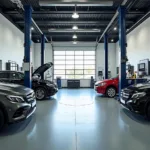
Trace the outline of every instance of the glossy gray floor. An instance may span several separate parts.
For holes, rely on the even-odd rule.
[[[113,99],[104,98],[96,94],[94,90],[90,89],[70,90],[66,89],[62,89],[53,99],[38,102],[36,114],[31,118],[26,121],[21,123],[8,126],[5,127],[3,132],[0,135],[0,150],[150,150],[150,123],[146,122],[143,118],[129,113],[121,108],[118,102]]]

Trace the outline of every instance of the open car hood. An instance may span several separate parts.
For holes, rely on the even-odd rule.
[[[53,66],[53,64],[54,63],[51,62],[47,63],[43,65],[36,69],[32,75],[33,76],[35,74],[40,74],[41,75],[42,74],[47,70]]]

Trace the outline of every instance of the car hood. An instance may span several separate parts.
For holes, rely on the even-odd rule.
[[[22,95],[28,95],[28,94],[33,92],[33,90],[24,86],[19,85],[15,84],[11,84],[3,83],[0,82],[0,93],[2,93],[8,95],[13,95],[17,96]]]
[[[135,91],[139,92],[144,90],[148,88],[150,88],[150,84],[148,83],[139,83],[139,84],[128,86],[130,87],[124,88],[132,91],[134,91],[137,92]]]
[[[35,74],[40,74],[41,75],[42,74],[47,70],[53,66],[53,64],[54,63],[50,62],[48,63],[47,63],[37,68],[32,75],[33,76]]]

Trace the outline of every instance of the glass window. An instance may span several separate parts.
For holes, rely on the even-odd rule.
[[[66,74],[71,75],[69,74],[74,74],[74,70],[66,70]]]
[[[54,65],[54,69],[65,69],[65,65]]]
[[[83,51],[75,51],[75,55],[83,55]]]
[[[66,79],[74,79],[74,75],[66,75]]]
[[[10,78],[13,79],[20,79],[20,78],[19,74],[14,72],[15,73],[11,72],[10,74]]]
[[[54,55],[65,55],[66,52],[64,51],[54,51]]]
[[[66,51],[66,55],[74,55],[74,51]]]
[[[92,75],[94,78],[95,76],[95,51],[71,51],[67,50],[69,51],[54,51],[54,77],[56,80],[56,77],[60,77],[63,79],[90,79]]]
[[[61,74],[59,75],[65,74],[65,70],[54,70],[54,74],[59,74],[57,75]]]
[[[75,79],[83,79],[83,75],[75,75]]]
[[[75,74],[78,75],[79,75],[83,74],[83,70],[75,70]]]
[[[95,56],[84,56],[84,59],[91,60],[95,60]]]
[[[94,65],[95,64],[95,60],[91,61],[93,60],[86,60],[85,59],[84,64],[89,65]]]
[[[84,70],[84,74],[88,74],[86,75],[91,74],[95,74],[95,70]]]
[[[61,65],[65,64],[65,61],[54,61],[54,65],[58,65],[57,64]]]
[[[84,55],[95,55],[95,51],[84,51]]]
[[[74,56],[66,56],[66,60],[74,60]]]
[[[54,60],[65,60],[66,58],[66,56],[54,56]]]

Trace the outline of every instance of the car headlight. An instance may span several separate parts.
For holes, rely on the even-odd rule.
[[[141,92],[139,93],[133,94],[132,99],[138,99],[145,96],[147,94],[145,92]]]
[[[13,103],[23,103],[24,101],[23,97],[19,96],[8,95],[7,98]]]
[[[106,84],[104,81],[103,83],[100,83],[96,86],[105,86]]]

